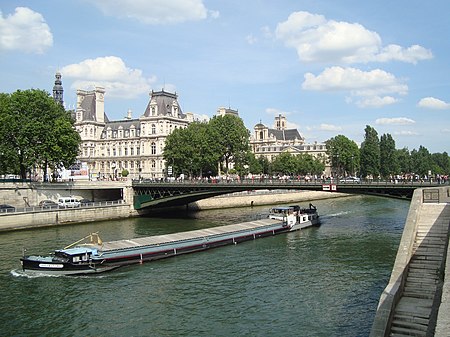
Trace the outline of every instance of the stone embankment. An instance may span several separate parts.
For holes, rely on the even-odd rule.
[[[188,208],[192,210],[201,210],[227,208],[242,207],[248,207],[266,205],[271,205],[318,200],[349,196],[350,194],[333,192],[311,191],[285,191],[281,192],[277,191],[253,191],[249,192],[241,192],[205,199],[189,204]]]
[[[389,283],[381,295],[370,337],[398,336],[450,336],[450,320],[448,314],[450,298],[448,260],[448,252],[450,217],[450,189],[446,187],[436,188],[416,189],[413,197]]]

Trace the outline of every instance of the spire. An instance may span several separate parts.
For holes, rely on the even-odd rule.
[[[63,96],[63,88],[61,78],[61,73],[57,72],[56,72],[55,76],[55,80],[53,88],[53,97],[55,101],[63,106],[64,105]]]

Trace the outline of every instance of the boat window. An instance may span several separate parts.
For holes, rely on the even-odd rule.
[[[81,259],[77,256],[74,256],[73,258],[73,262],[79,262],[80,260]]]

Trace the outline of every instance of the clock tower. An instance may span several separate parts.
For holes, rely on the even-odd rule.
[[[64,105],[63,96],[63,88],[61,78],[61,73],[57,72],[55,75],[55,83],[53,87],[53,97],[55,101],[63,106]]]

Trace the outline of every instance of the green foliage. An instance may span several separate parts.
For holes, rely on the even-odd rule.
[[[305,154],[293,155],[285,151],[275,158],[272,163],[272,171],[279,174],[286,175],[321,175],[324,170],[325,166],[323,160],[315,158],[309,154]]]
[[[386,178],[399,172],[400,168],[397,157],[397,152],[395,146],[395,142],[390,134],[383,134],[380,139],[380,173],[382,177]]]
[[[367,125],[365,129],[365,135],[364,140],[361,146],[360,153],[360,168],[361,176],[365,177],[370,175],[374,177],[378,177],[380,173],[380,142],[378,138],[378,134],[376,130],[371,126]]]
[[[0,94],[0,135],[1,141],[0,150],[5,161],[4,173],[19,173],[23,179],[34,167],[55,170],[63,166],[67,167],[74,163],[78,154],[80,137],[73,127],[73,122],[70,116],[61,105],[57,104],[49,94],[42,90],[31,89],[23,91],[19,90],[11,94]]]
[[[420,145],[419,150],[415,150],[415,149],[411,151],[411,159],[412,171],[422,176],[427,175],[428,175],[428,171],[430,171],[432,167],[432,163],[431,156],[429,152],[425,147],[421,146]]]
[[[226,114],[225,116],[215,117],[208,123],[193,123],[184,129],[176,129],[167,137],[164,150],[164,158],[167,163],[174,166],[174,173],[188,172],[189,176],[202,176],[205,174],[216,174],[219,166],[224,162],[226,172],[228,171],[229,163],[233,162],[237,172],[242,173],[246,171],[250,160],[249,133],[240,118]]]
[[[122,178],[123,177],[127,177],[129,175],[129,171],[127,169],[123,169],[121,173]]]
[[[408,149],[406,148],[402,148],[404,149],[397,149],[396,152],[395,156],[397,159],[398,165],[398,169],[397,174],[405,174],[413,172],[412,170],[410,153]]]
[[[239,164],[243,164],[248,152],[250,151],[249,140],[250,135],[241,118],[233,115],[227,115],[223,116],[215,116],[210,120],[209,125],[211,134],[215,140],[220,157],[225,163],[225,172],[228,172],[229,164],[232,162]]]
[[[325,142],[327,146],[327,154],[331,163],[332,171],[339,175],[354,175],[358,171],[360,160],[360,153],[357,144],[353,141],[342,135],[339,135],[332,138]]]

